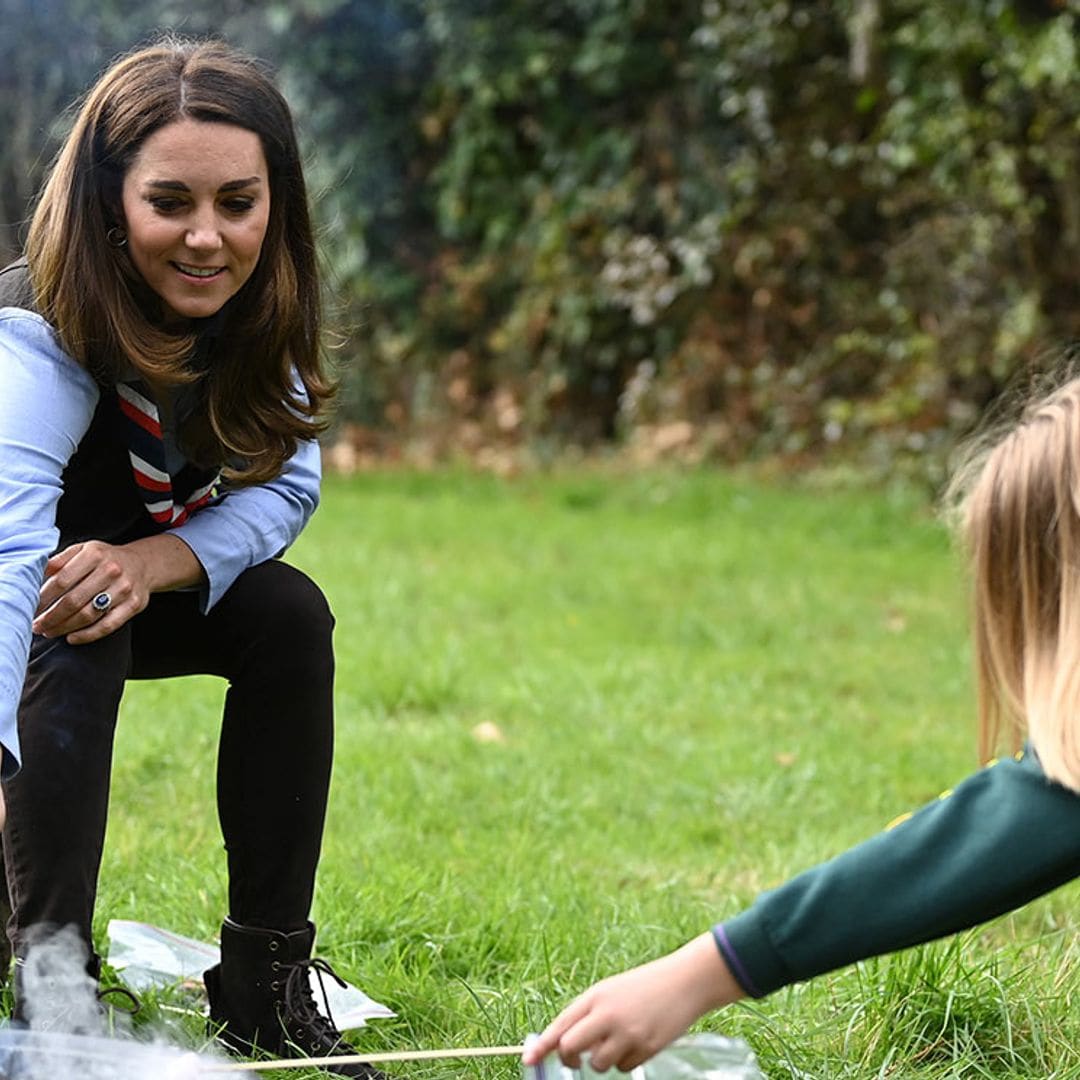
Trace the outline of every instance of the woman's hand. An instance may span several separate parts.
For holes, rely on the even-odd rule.
[[[48,560],[33,628],[33,632],[49,637],[65,636],[70,644],[86,644],[100,639],[117,630],[146,607],[152,593],[200,583],[203,575],[201,565],[184,542],[168,534],[161,534],[123,545],[113,545],[100,541],[89,541],[67,547]],[[94,605],[94,599],[106,593],[109,601],[103,609]]]
[[[628,1072],[664,1048],[706,1012],[744,997],[709,932],[705,933],[667,956],[599,982],[572,1002],[524,1052],[523,1062],[534,1065],[555,1049],[564,1063],[577,1068],[583,1054],[589,1055],[591,1067],[600,1073],[613,1066]]]

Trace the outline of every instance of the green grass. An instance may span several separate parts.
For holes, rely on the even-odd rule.
[[[361,1031],[354,1041],[367,1050],[516,1043],[596,978],[660,954],[748,903],[757,892],[875,832],[968,773],[975,761],[963,585],[955,553],[924,499],[910,492],[833,490],[698,472],[625,475],[598,469],[509,481],[456,473],[401,473],[328,479],[321,511],[289,557],[324,584],[338,619],[338,751],[316,906],[321,954],[399,1016]],[[957,939],[859,966],[707,1018],[701,1026],[748,1038],[770,1077],[1059,1077],[1080,1075],[1080,986],[1072,916],[1080,892],[1070,886],[1014,915]],[[214,750],[222,688],[212,680],[132,685],[124,701],[98,918],[101,936],[109,917],[143,919],[195,937],[212,937],[224,912],[225,881],[213,794]],[[408,1077],[517,1077],[513,1060],[397,1069]],[[503,741],[479,741],[480,724],[495,725]]]

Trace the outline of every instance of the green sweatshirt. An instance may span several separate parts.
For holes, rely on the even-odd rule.
[[[1030,751],[992,764],[879,835],[761,895],[749,909],[713,928],[714,937],[734,976],[749,995],[760,998],[784,986],[863,959],[922,943],[972,926],[1016,908],[1080,875],[1080,795],[1046,779],[1034,753]]]

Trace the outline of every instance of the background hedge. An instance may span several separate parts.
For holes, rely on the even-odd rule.
[[[888,468],[908,453],[931,461],[1018,370],[1038,365],[1080,336],[1080,75],[1076,58],[1080,0],[525,0],[301,0],[271,4],[231,0],[0,0],[0,218],[9,255],[63,125],[62,109],[114,55],[163,27],[223,35],[277,65],[309,148],[344,380],[343,413],[351,439],[369,446],[422,437],[436,453],[503,445],[547,451],[621,441],[647,458],[665,454],[724,460],[778,453],[795,462],[851,447],[863,462]]]

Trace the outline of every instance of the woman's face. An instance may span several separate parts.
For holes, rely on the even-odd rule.
[[[184,118],[159,129],[147,139],[125,175],[122,192],[122,206],[131,261],[152,290],[162,299],[169,315],[187,320],[214,315],[245,284],[256,266],[267,229],[270,206],[269,174],[260,139],[255,133],[235,125]]]

